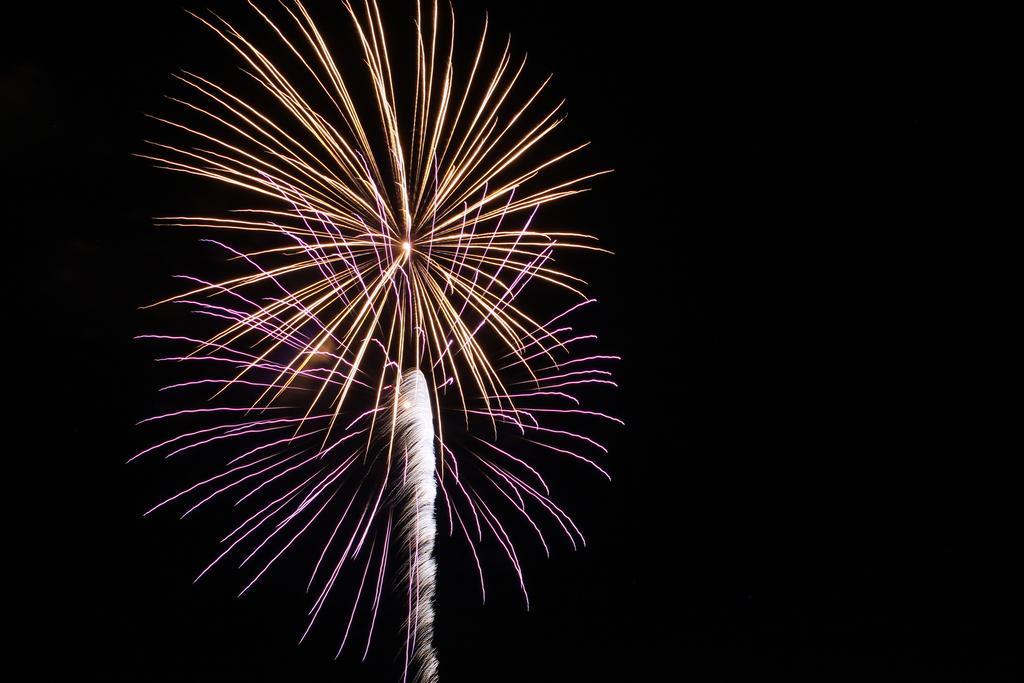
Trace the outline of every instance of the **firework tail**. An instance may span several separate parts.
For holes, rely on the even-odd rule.
[[[405,656],[405,681],[411,669],[415,672],[415,683],[436,683],[438,679],[438,664],[433,642],[434,607],[436,565],[434,554],[436,524],[434,508],[437,491],[435,477],[434,435],[429,385],[420,370],[408,370],[403,373],[399,391],[394,431],[394,442],[403,466],[397,477],[397,529],[407,561],[402,575],[408,587],[409,610]]]

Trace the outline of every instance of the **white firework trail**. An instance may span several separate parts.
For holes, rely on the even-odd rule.
[[[408,582],[409,614],[406,626],[405,674],[402,680],[407,679],[411,661],[417,683],[435,683],[438,679],[438,664],[433,642],[434,606],[436,571],[434,552],[436,525],[434,506],[437,495],[435,472],[434,434],[429,385],[420,370],[409,370],[403,373],[398,392],[398,402],[393,441],[404,460],[405,468],[398,481],[397,526],[401,547],[409,549],[403,578]]]

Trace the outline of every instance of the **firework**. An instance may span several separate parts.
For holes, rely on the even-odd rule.
[[[583,399],[614,383],[609,364],[618,358],[595,351],[595,335],[576,331],[569,321],[590,303],[583,280],[559,268],[559,255],[569,250],[603,251],[587,233],[541,228],[538,208],[577,193],[598,173],[552,180],[559,163],[586,145],[543,156],[540,145],[563,121],[562,107],[540,108],[550,78],[530,89],[520,83],[526,60],[514,60],[507,40],[491,64],[486,24],[465,69],[455,69],[454,14],[416,7],[414,61],[404,91],[376,3],[346,7],[359,69],[350,72],[301,2],[283,3],[276,18],[251,5],[283,59],[273,59],[225,19],[197,17],[236,53],[255,93],[241,93],[196,73],[182,72],[184,121],[158,118],[190,139],[186,146],[154,142],[146,157],[165,169],[207,178],[243,190],[253,203],[218,216],[177,216],[157,219],[161,225],[203,230],[237,273],[227,278],[183,277],[187,290],[158,304],[183,304],[214,327],[199,334],[142,335],[187,347],[162,359],[198,369],[193,377],[165,387],[203,402],[144,420],[209,419],[208,425],[176,433],[134,456],[159,453],[169,458],[204,450],[224,460],[215,473],[153,507],[183,506],[183,517],[214,499],[231,498],[244,519],[222,539],[223,549],[200,576],[232,554],[251,575],[243,594],[302,536],[323,536],[307,587],[313,598],[303,639],[322,612],[344,569],[360,586],[348,602],[338,653],[357,637],[365,659],[391,575],[400,577],[407,603],[405,671],[424,681],[437,680],[437,661],[432,648],[435,531],[464,538],[487,596],[479,543],[496,541],[513,568],[528,607],[528,595],[508,516],[520,517],[548,552],[550,528],[575,547],[585,541],[573,519],[555,502],[541,471],[550,459],[575,459],[608,477],[599,459],[607,450],[587,433],[587,422],[618,419],[585,407]],[[537,285],[548,288],[538,306],[521,303]]]

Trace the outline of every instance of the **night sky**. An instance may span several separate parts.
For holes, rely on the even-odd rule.
[[[555,73],[552,91],[568,99],[563,142],[593,141],[579,168],[614,168],[587,193],[551,211],[599,237],[616,254],[574,263],[601,303],[594,322],[607,349],[621,354],[620,390],[606,407],[627,422],[609,433],[611,484],[580,466],[558,496],[582,526],[589,546],[577,552],[558,542],[550,560],[522,536],[531,611],[525,612],[511,573],[495,558],[483,607],[464,545],[441,539],[437,635],[442,681],[706,681],[784,676],[801,680],[1010,680],[1021,644],[1017,509],[1003,464],[966,414],[945,412],[960,370],[951,370],[944,327],[925,333],[920,321],[964,305],[958,294],[908,270],[928,254],[929,227],[919,210],[941,153],[933,89],[956,65],[925,14],[785,14],[774,8],[666,9],[653,3],[455,1],[458,36],[475,41],[486,8],[495,36],[511,32],[516,52],[528,51],[530,83]],[[11,332],[22,351],[7,359],[28,376],[7,398],[32,406],[6,456],[30,462],[33,474],[5,480],[17,496],[28,561],[27,600],[35,672],[72,665],[79,680],[186,681],[392,681],[400,641],[397,634],[380,629],[368,662],[333,658],[337,632],[325,621],[310,642],[296,646],[308,601],[303,591],[310,558],[292,557],[244,599],[234,597],[248,576],[229,567],[192,586],[192,577],[211,559],[228,514],[140,516],[195,471],[158,462],[124,464],[150,437],[132,425],[161,406],[155,391],[167,374],[151,361],[158,351],[131,338],[180,321],[138,308],[177,290],[172,274],[216,269],[217,260],[190,235],[156,230],[150,217],[224,207],[217,185],[163,173],[133,155],[165,130],[144,114],[167,114],[172,72],[184,68],[228,75],[236,62],[185,10],[210,8],[230,18],[249,17],[245,2],[152,2],[52,8],[22,24],[39,38],[2,60],[3,128],[16,177],[12,194],[15,268],[27,270],[9,294],[29,310]],[[407,22],[413,3],[383,2],[387,23]],[[342,10],[326,30],[349,37]]]

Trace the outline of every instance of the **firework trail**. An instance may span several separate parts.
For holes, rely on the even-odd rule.
[[[403,531],[403,546],[409,548],[410,561],[406,566],[411,608],[407,624],[406,670],[408,668],[411,648],[419,683],[430,683],[437,680],[437,659],[432,645],[433,633],[436,565],[433,552],[436,533],[434,506],[436,498],[434,440],[430,394],[426,379],[421,372],[413,370],[405,373],[399,386],[399,408],[396,419],[394,440],[402,452],[407,454],[408,469],[404,476],[404,485],[396,487],[403,502],[397,524]]]
[[[407,603],[404,678],[436,682],[438,665],[433,648],[436,533],[464,540],[487,598],[481,543],[495,541],[530,606],[515,536],[532,533],[548,555],[550,531],[564,535],[573,549],[586,542],[575,522],[554,500],[542,468],[574,460],[604,476],[605,447],[592,435],[594,423],[622,421],[586,406],[603,388],[615,386],[609,366],[617,357],[599,352],[595,335],[577,330],[572,322],[594,303],[583,280],[558,266],[565,251],[603,251],[588,234],[541,226],[539,207],[584,191],[584,183],[599,173],[556,178],[559,163],[586,145],[540,156],[541,144],[562,123],[561,105],[539,109],[549,80],[522,91],[525,60],[514,61],[507,40],[495,64],[488,58],[487,26],[464,70],[455,69],[454,15],[416,5],[414,67],[405,76],[391,55],[377,4],[342,5],[355,31],[344,47],[359,54],[350,73],[302,3],[282,1],[274,16],[249,3],[279,54],[273,58],[226,19],[197,17],[238,56],[250,90],[232,90],[200,74],[185,72],[177,76],[187,94],[169,99],[181,106],[185,122],[158,118],[190,141],[186,144],[153,143],[148,157],[160,168],[205,178],[241,192],[251,203],[220,216],[166,216],[158,224],[206,232],[205,245],[225,256],[226,279],[181,275],[187,290],[156,304],[183,306],[200,318],[190,334],[142,335],[180,349],[160,357],[188,375],[165,387],[184,406],[142,421],[169,431],[131,459],[156,454],[175,459],[201,453],[220,462],[211,475],[167,498],[147,512],[179,506],[183,517],[214,501],[231,500],[242,521],[221,539],[221,550],[196,580],[230,556],[251,574],[244,594],[301,538],[322,537],[306,588],[313,599],[302,640],[319,620],[342,575],[359,587],[341,611],[341,652],[351,641],[367,657],[382,604],[396,576]]]

